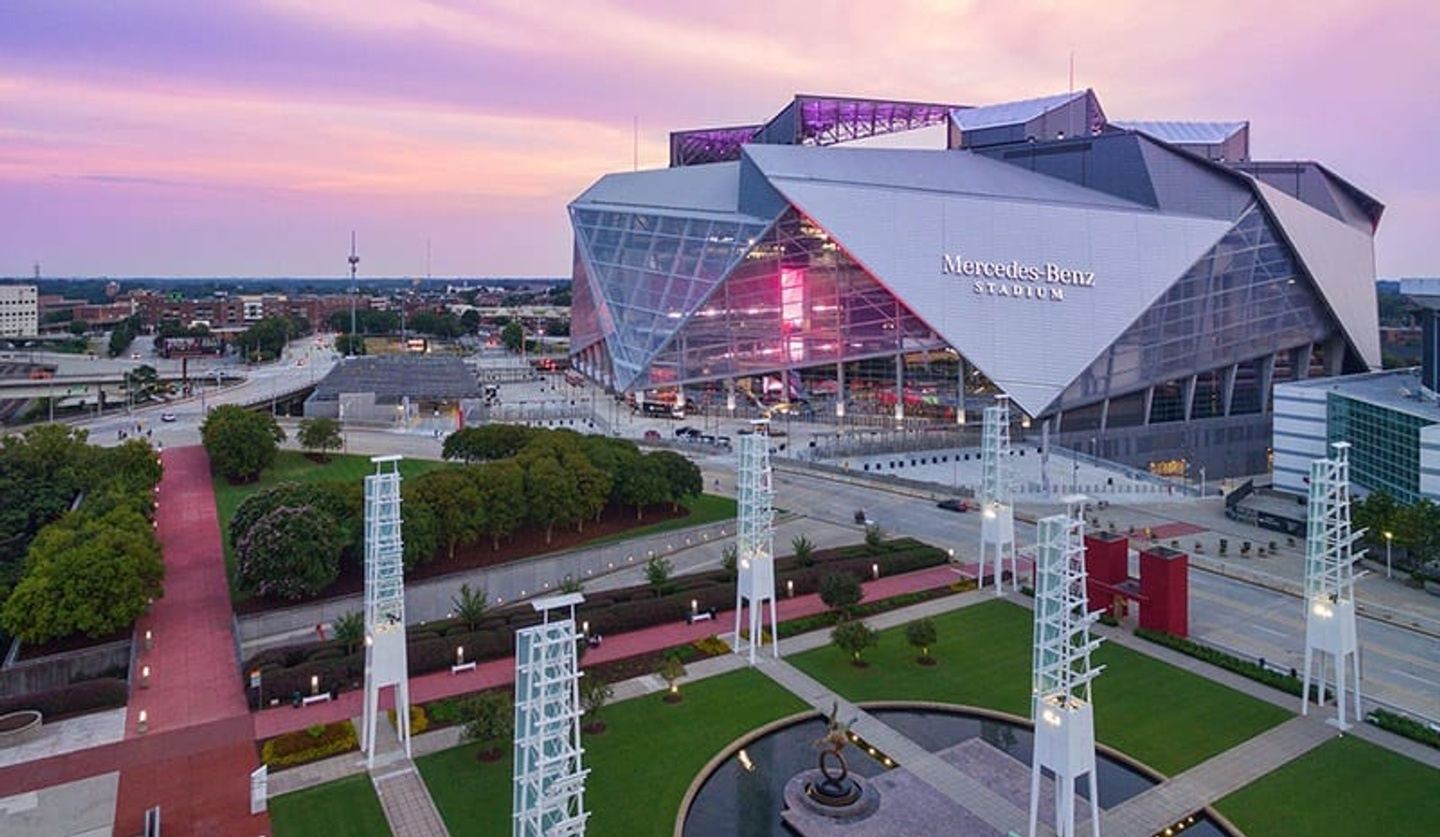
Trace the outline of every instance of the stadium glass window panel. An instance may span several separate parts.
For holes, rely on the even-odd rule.
[[[1191,419],[1212,418],[1223,414],[1223,375],[1220,371],[1213,371],[1197,374],[1191,410]]]
[[[1155,386],[1151,402],[1150,423],[1154,424],[1184,420],[1184,386],[1182,381],[1169,381]]]
[[[1260,412],[1262,401],[1260,389],[1260,380],[1262,360],[1249,360],[1237,365],[1232,393],[1230,411],[1232,415],[1254,414]]]
[[[1138,391],[1125,396],[1110,399],[1106,422],[1107,429],[1115,429],[1140,426],[1144,424],[1146,418],[1145,409],[1145,391]]]

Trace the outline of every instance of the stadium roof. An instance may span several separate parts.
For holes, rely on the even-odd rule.
[[[957,125],[963,130],[971,130],[1026,123],[1086,95],[1088,91],[1082,90],[1073,92],[1017,101],[981,106],[955,111],[953,117]]]
[[[1244,121],[1113,121],[1109,123],[1120,128],[1142,132],[1162,141],[1179,144],[1197,144],[1212,145],[1222,143],[1247,128],[1249,123]]]
[[[391,356],[365,356],[346,359],[337,365],[317,384],[313,399],[323,401],[337,400],[341,394],[374,393],[377,402],[397,402],[407,397],[413,400],[451,400],[480,397],[481,392],[474,375],[461,359],[454,357],[412,356],[395,355]]]

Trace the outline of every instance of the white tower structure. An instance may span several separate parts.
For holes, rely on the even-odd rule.
[[[397,733],[408,758],[411,754],[403,572],[403,551],[399,463],[400,455],[371,457],[377,471],[365,479],[365,654],[364,697],[361,742],[369,766],[374,767],[380,691],[387,686],[395,686]]]
[[[774,576],[772,472],[769,457],[768,419],[753,422],[753,432],[739,437],[737,557],[737,586],[735,636],[735,651],[742,651],[741,628],[742,611],[748,602],[748,638],[746,644],[751,665],[755,663],[757,647],[763,647],[764,610],[768,602],[773,654],[779,656]]]
[[[564,837],[584,834],[588,817],[584,804],[584,783],[589,771],[582,766],[583,747],[581,742],[577,634],[573,608],[585,600],[582,594],[574,593],[538,599],[531,605],[544,616],[541,624],[516,631],[513,817],[513,837]],[[567,611],[568,615],[551,619],[555,611]]]
[[[1012,589],[1018,590],[1018,563],[1016,558],[1010,472],[1009,410],[1007,395],[998,395],[996,405],[984,409],[982,435],[982,481],[980,495],[982,517],[978,585],[983,588],[988,563],[993,568],[996,596],[1003,594],[1003,563],[1008,552],[1012,576]]]
[[[1101,615],[1088,609],[1084,555],[1084,497],[1080,495],[1066,495],[1067,513],[1040,519],[1035,586],[1032,717],[1035,722],[1029,817],[1029,835],[1037,835],[1042,768],[1047,768],[1055,775],[1055,833],[1061,837],[1075,837],[1075,783],[1081,776],[1088,776],[1092,836],[1099,837],[1093,713],[1090,683],[1104,668],[1091,666],[1091,654],[1101,643],[1090,635],[1090,627]]]
[[[1332,722],[1341,729],[1348,729],[1346,710],[1346,669],[1347,655],[1353,667],[1353,697],[1355,718],[1363,718],[1359,688],[1360,672],[1355,618],[1354,583],[1354,564],[1364,553],[1354,551],[1353,544],[1364,533],[1351,531],[1348,441],[1332,444],[1336,455],[1329,459],[1316,459],[1311,464],[1307,519],[1305,575],[1306,638],[1302,695],[1302,715],[1307,714],[1312,671],[1312,658],[1318,665],[1318,703],[1324,705],[1326,655],[1333,659],[1338,715]]]

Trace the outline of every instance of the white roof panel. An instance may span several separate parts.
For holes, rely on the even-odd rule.
[[[1247,127],[1249,123],[1242,121],[1113,121],[1109,124],[1124,129],[1138,131],[1165,142],[1180,144],[1196,144],[1213,145],[1223,143]]]
[[[973,130],[1025,123],[1041,116],[1049,111],[1085,96],[1088,91],[1082,90],[1025,100],[988,105],[965,109],[958,109],[952,112],[952,117],[961,130]]]

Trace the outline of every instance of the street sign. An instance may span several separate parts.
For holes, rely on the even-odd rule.
[[[262,681],[262,675],[261,670],[257,668],[250,672],[250,678],[249,682],[250,688],[259,689]]]
[[[268,801],[268,766],[262,765],[251,773],[251,804],[250,809],[252,814],[262,813],[267,809]]]

